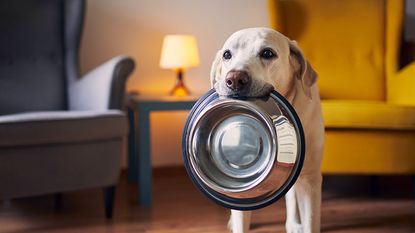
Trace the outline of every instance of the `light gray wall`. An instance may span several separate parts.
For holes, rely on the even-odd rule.
[[[159,60],[163,36],[167,34],[193,34],[197,38],[201,63],[199,67],[191,69],[186,73],[185,80],[191,90],[196,93],[201,93],[209,90],[209,72],[212,60],[217,50],[228,36],[235,31],[242,28],[268,25],[266,0],[176,0],[172,1],[166,0],[87,0],[87,6],[86,19],[80,55],[81,59],[81,72],[84,73],[97,65],[114,56],[121,54],[125,54],[133,57],[136,63],[136,69],[128,83],[128,90],[138,90],[144,94],[167,94],[175,81],[175,76],[172,71],[159,69]],[[187,112],[178,112],[173,114],[163,113],[156,113],[152,115],[152,137],[153,165],[159,166],[181,164],[181,131]]]

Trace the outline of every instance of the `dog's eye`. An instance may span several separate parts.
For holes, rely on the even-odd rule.
[[[271,49],[267,48],[265,49],[263,49],[260,53],[260,57],[264,59],[272,59],[276,57],[276,55]]]
[[[230,51],[228,50],[226,50],[223,54],[223,58],[226,60],[228,60],[232,58],[232,55]]]

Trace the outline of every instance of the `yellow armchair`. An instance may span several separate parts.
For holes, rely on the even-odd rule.
[[[409,65],[400,71],[398,71],[400,45],[404,12],[404,0],[398,0],[291,0],[269,0],[269,13],[272,26],[292,39],[296,40],[319,75],[318,83],[322,100],[326,131],[326,140],[322,171],[326,174],[415,174],[415,63]]]
[[[389,85],[388,96],[388,102],[396,104],[404,105],[415,106],[415,61],[405,67],[395,75]],[[414,153],[415,156],[415,150]]]

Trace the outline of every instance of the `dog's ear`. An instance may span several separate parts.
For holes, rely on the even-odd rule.
[[[212,64],[210,74],[211,87],[213,88],[216,82],[216,78],[220,76],[221,75],[222,65],[221,60],[222,62],[222,52],[220,49],[216,54],[215,58]]]
[[[315,83],[317,79],[317,75],[310,64],[306,60],[302,52],[298,46],[296,41],[289,41],[290,55],[290,63],[294,70],[294,74],[296,78],[300,79],[302,84],[302,88],[304,92],[310,99],[312,98],[311,93],[311,86]]]

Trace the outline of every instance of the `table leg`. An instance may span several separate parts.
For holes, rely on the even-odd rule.
[[[128,180],[132,182],[137,182],[137,161],[136,152],[137,154],[135,136],[136,127],[135,114],[133,109],[129,108],[128,109],[129,128],[128,143]]]
[[[136,131],[136,137],[138,148],[138,154],[136,155],[138,160],[138,196],[139,204],[145,207],[151,207],[152,181],[151,159],[150,142],[150,112],[149,110],[139,106],[138,109],[138,128]]]

